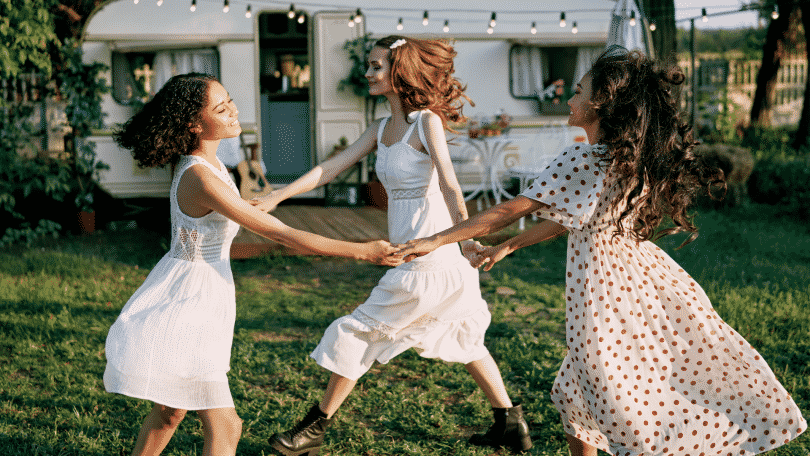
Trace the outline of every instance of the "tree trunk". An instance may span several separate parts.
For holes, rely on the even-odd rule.
[[[751,125],[771,126],[771,111],[774,98],[778,71],[780,67],[782,58],[786,56],[787,49],[791,43],[789,38],[792,22],[795,22],[793,0],[779,0],[777,3],[779,7],[779,18],[770,22],[763,51],[763,58],[757,78],[757,83],[750,114]]]
[[[804,146],[810,147],[810,50],[805,45],[805,55],[808,62],[803,104],[799,123],[794,141],[792,147],[797,150]],[[807,35],[810,30],[810,3],[806,2],[800,5],[803,28],[805,32],[805,38],[807,41]]]
[[[674,0],[641,0],[640,6],[650,22],[656,24],[656,29],[651,32],[653,43],[657,58],[668,63],[675,63],[677,60],[677,31],[675,19],[675,9]]]

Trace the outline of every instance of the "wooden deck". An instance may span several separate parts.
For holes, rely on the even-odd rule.
[[[322,235],[330,238],[354,242],[361,242],[388,238],[387,215],[386,211],[371,207],[327,207],[316,205],[283,205],[275,209],[272,214],[285,224],[294,228]],[[242,259],[260,256],[275,250],[290,254],[301,253],[241,228],[231,246],[231,259]],[[517,233],[518,221],[511,226],[495,234],[476,239],[488,245],[497,244]],[[472,216],[477,213],[477,202],[474,200],[467,202],[468,215]],[[526,216],[526,229],[536,223]],[[489,201],[493,206],[495,201]]]
[[[290,206],[280,206],[271,213],[286,225],[294,228],[318,234],[335,239],[356,242],[384,239],[388,239],[387,216],[385,211],[372,207],[333,207],[288,205]],[[240,259],[256,257],[277,249],[289,253],[297,253],[277,243],[241,228],[233,242],[231,249],[231,258]]]

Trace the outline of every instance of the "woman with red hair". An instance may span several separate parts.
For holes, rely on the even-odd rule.
[[[504,447],[519,451],[530,449],[531,441],[520,405],[513,405],[507,393],[497,365],[484,345],[484,335],[491,318],[486,302],[481,297],[477,270],[471,267],[461,250],[475,252],[477,243],[469,241],[460,248],[457,244],[449,245],[411,262],[389,270],[372,291],[368,299],[350,314],[337,319],[328,328],[311,356],[332,374],[320,404],[315,404],[301,422],[288,431],[274,436],[270,444],[284,455],[316,454],[322,444],[326,427],[359,378],[376,362],[385,363],[412,347],[423,357],[463,363],[487,397],[495,415],[495,423],[487,433],[474,436],[469,441],[477,445]],[[388,218],[390,242],[397,243],[434,234],[468,218],[466,206],[452,166],[445,135],[448,123],[465,120],[461,110],[465,87],[453,75],[455,50],[443,41],[389,36],[378,41],[369,54],[367,76],[370,95],[384,95],[390,104],[391,116],[373,122],[357,141],[341,153],[319,165],[291,184],[272,193],[255,204],[268,211],[283,200],[326,184],[347,168],[376,151],[376,171],[386,189],[389,201]]]

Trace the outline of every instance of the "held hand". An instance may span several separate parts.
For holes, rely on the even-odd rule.
[[[270,212],[274,210],[281,201],[282,200],[274,196],[274,192],[267,195],[262,197],[249,200],[248,202],[259,209],[264,212]]]
[[[476,241],[468,240],[460,242],[462,253],[472,264],[477,257],[479,253],[486,249],[485,247]]]
[[[414,258],[428,254],[440,246],[436,241],[429,238],[422,238],[409,241],[396,253],[402,256],[408,261],[412,260]]]
[[[471,261],[471,265],[476,268],[480,267],[485,263],[487,263],[483,271],[490,271],[493,265],[511,253],[509,248],[504,244],[500,244],[500,245],[484,248],[484,250],[477,254],[476,258]]]
[[[399,247],[391,245],[388,241],[379,240],[377,241],[373,241],[362,244],[366,250],[366,253],[363,259],[370,262],[380,265],[396,267],[404,262],[403,256],[398,253]]]

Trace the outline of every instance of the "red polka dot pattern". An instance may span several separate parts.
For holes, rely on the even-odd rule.
[[[569,228],[566,288],[566,335],[568,352],[553,386],[552,399],[560,413],[567,433],[614,455],[667,455],[692,456],[757,454],[785,444],[808,428],[797,406],[757,351],[719,317],[701,287],[661,249],[651,242],[638,243],[626,236],[614,236],[615,229],[611,222],[616,212],[607,210],[614,195],[610,172],[603,172],[589,145],[576,145],[566,149],[522,195],[549,205],[538,213]]]

